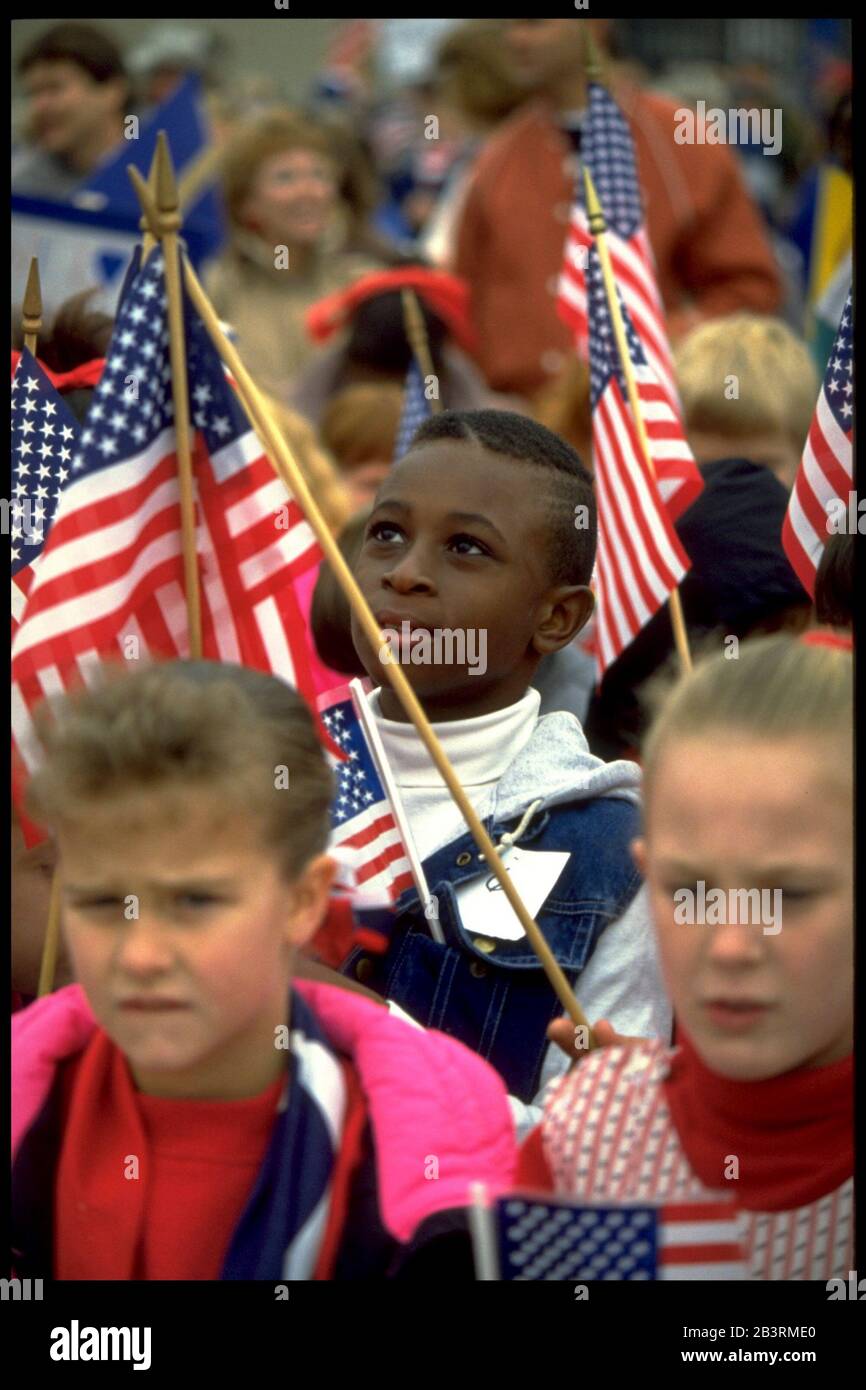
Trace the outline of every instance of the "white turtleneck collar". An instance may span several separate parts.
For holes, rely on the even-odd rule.
[[[432,723],[433,729],[475,809],[479,812],[501,777],[529,741],[538,719],[540,693],[532,687],[513,705],[491,713],[462,720]],[[370,706],[421,857],[461,834],[466,825],[412,723],[384,719],[379,712],[379,688],[370,695]]]

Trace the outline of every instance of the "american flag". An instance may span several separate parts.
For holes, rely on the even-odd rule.
[[[595,654],[599,672],[603,673],[668,598],[690,566],[656,482],[646,464],[628,404],[626,386],[619,359],[598,253],[590,250],[587,277],[589,300],[591,393],[594,462],[598,512],[598,543],[595,573],[597,600],[597,630]],[[631,360],[638,370],[646,361],[641,344],[617,290]]]
[[[69,477],[79,432],[79,423],[32,354],[25,348],[20,356],[11,385],[11,459],[12,497],[9,505],[11,548],[11,614],[13,635],[18,628],[33,579],[34,567],[41,553],[65,483]]]
[[[727,1280],[748,1278],[735,1205],[729,1201],[684,1202],[659,1205],[638,1204],[588,1205],[528,1194],[512,1194],[497,1198],[489,1212],[495,1229],[495,1257],[501,1279],[514,1281]]]
[[[853,297],[849,291],[825,373],[808,437],[783,524],[782,541],[788,560],[807,592],[814,597],[815,578],[828,533],[828,509],[835,499],[843,503],[846,516],[850,493],[853,489],[853,447],[854,407],[852,339],[853,335]]]
[[[607,240],[615,277],[644,352],[636,373],[638,391],[660,494],[673,520],[677,519],[702,491],[703,481],[685,437],[661,298],[656,283],[652,253],[645,227],[633,143],[627,122],[605,87],[591,82],[581,154],[593,180],[607,224]],[[575,332],[577,351],[586,358],[591,336],[586,268],[593,245],[580,179],[565,246],[564,261],[559,283],[558,308],[561,317]]]
[[[337,890],[351,894],[362,892],[366,899],[396,900],[413,882],[409,860],[388,798],[360,724],[348,685],[320,695],[317,704],[321,720],[329,737],[339,751],[339,757],[330,757],[338,786],[331,812],[331,840],[329,849],[339,863]]]
[[[119,310],[104,370],[86,418],[63,495],[37,567],[12,652],[13,734],[29,768],[38,760],[29,711],[43,698],[91,676],[105,658],[190,655],[183,577],[178,475],[162,254],[155,249],[129,287]],[[319,553],[308,523],[275,474],[229,384],[202,322],[185,302],[188,389],[195,432],[193,452],[204,655],[273,672],[313,699],[303,621],[292,582],[318,561]]]
[[[402,411],[395,445],[394,462],[398,461],[408,450],[415,432],[431,413],[430,404],[425,395],[424,379],[414,358],[408,369],[405,381]]]

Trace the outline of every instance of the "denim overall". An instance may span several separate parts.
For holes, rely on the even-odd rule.
[[[357,947],[341,969],[401,1006],[419,1023],[455,1037],[489,1061],[505,1080],[509,1093],[528,1103],[535,1095],[548,1042],[544,1030],[563,1010],[526,936],[517,941],[495,940],[465,928],[458,914],[455,889],[489,869],[469,831],[429,856],[422,864],[431,893],[436,896],[444,944],[433,941],[416,889],[406,889],[398,903],[388,951],[377,957]],[[531,851],[570,851],[570,857],[535,918],[555,957],[573,986],[587,963],[604,928],[623,914],[642,883],[628,847],[639,829],[640,811],[636,801],[609,795],[542,806],[530,817],[488,815],[483,824],[495,843],[527,821],[515,843]]]

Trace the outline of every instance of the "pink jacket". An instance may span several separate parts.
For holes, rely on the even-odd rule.
[[[356,993],[300,979],[293,985],[312,1008],[333,1045],[352,1060],[365,1095],[376,1148],[379,1204],[384,1225],[397,1240],[405,1243],[422,1221],[433,1213],[467,1205],[469,1183],[482,1180],[493,1195],[511,1187],[517,1160],[516,1140],[504,1083],[488,1064],[462,1044],[438,1032],[417,1029]],[[80,985],[74,984],[36,1001],[12,1017],[12,1159],[49,1096],[58,1064],[83,1048],[98,1025]],[[439,1160],[439,1178],[435,1182],[424,1179],[425,1161],[432,1154]]]

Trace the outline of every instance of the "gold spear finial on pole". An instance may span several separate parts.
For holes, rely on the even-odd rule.
[[[42,319],[43,308],[38,263],[38,257],[32,256],[22,306],[22,324],[24,332],[24,345],[35,357],[37,353],[38,336],[43,326]]]
[[[156,245],[157,239],[155,226],[152,227],[146,213],[143,213],[138,225],[142,235],[142,245],[141,262],[144,263]],[[156,194],[157,146],[154,151],[147,179],[147,185],[155,204]]]

